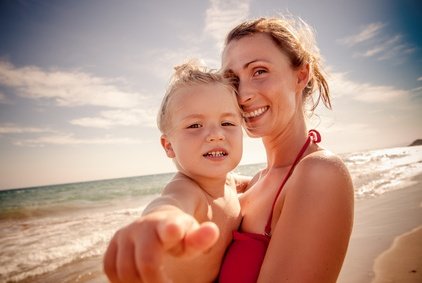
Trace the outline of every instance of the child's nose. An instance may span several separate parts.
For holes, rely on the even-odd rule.
[[[207,141],[210,142],[217,141],[221,141],[225,139],[225,137],[221,130],[215,129],[212,129],[207,137]]]

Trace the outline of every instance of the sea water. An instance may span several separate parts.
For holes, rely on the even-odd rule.
[[[31,278],[45,274],[49,274],[80,261],[94,258],[98,263],[96,268],[100,271],[101,257],[110,239],[117,229],[129,223],[139,216],[147,203],[159,194],[161,190],[174,173],[135,177],[40,187],[35,188],[0,191],[0,283],[21,281],[34,282]],[[412,177],[422,173],[422,146],[385,149],[345,154],[342,156],[353,178],[356,199],[376,197],[384,193],[411,185]],[[239,166],[236,171],[245,175],[252,175],[264,167],[264,163]],[[76,282],[94,282],[87,280],[79,280]]]

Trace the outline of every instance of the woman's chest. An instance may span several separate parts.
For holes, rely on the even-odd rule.
[[[259,179],[250,189],[241,196],[240,201],[243,218],[241,229],[242,231],[263,234],[274,204],[275,207],[279,207],[284,197],[283,191],[281,192],[279,197],[277,199],[277,194],[280,189],[281,183],[281,179],[280,175],[284,172],[280,172],[280,174],[271,174]]]

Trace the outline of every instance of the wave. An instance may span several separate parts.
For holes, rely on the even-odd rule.
[[[33,276],[37,276],[47,272],[51,272],[62,266],[88,258],[102,255],[109,240],[117,229],[131,222],[142,213],[144,206],[139,205],[135,207],[93,210],[88,213],[82,213],[70,215],[57,215],[44,218],[36,218],[26,221],[0,222],[0,265],[2,269],[0,276],[0,282],[17,282]]]
[[[359,199],[377,196],[389,191],[402,188],[412,184],[412,177],[422,173],[422,146],[417,146],[413,147],[403,147],[386,149],[347,154],[342,157],[350,171],[355,189],[355,197]]]

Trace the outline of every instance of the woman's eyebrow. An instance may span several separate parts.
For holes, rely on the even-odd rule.
[[[263,60],[257,59],[254,60],[250,61],[246,63],[243,65],[243,69],[247,69],[249,66],[250,65],[256,62],[261,61]]]

